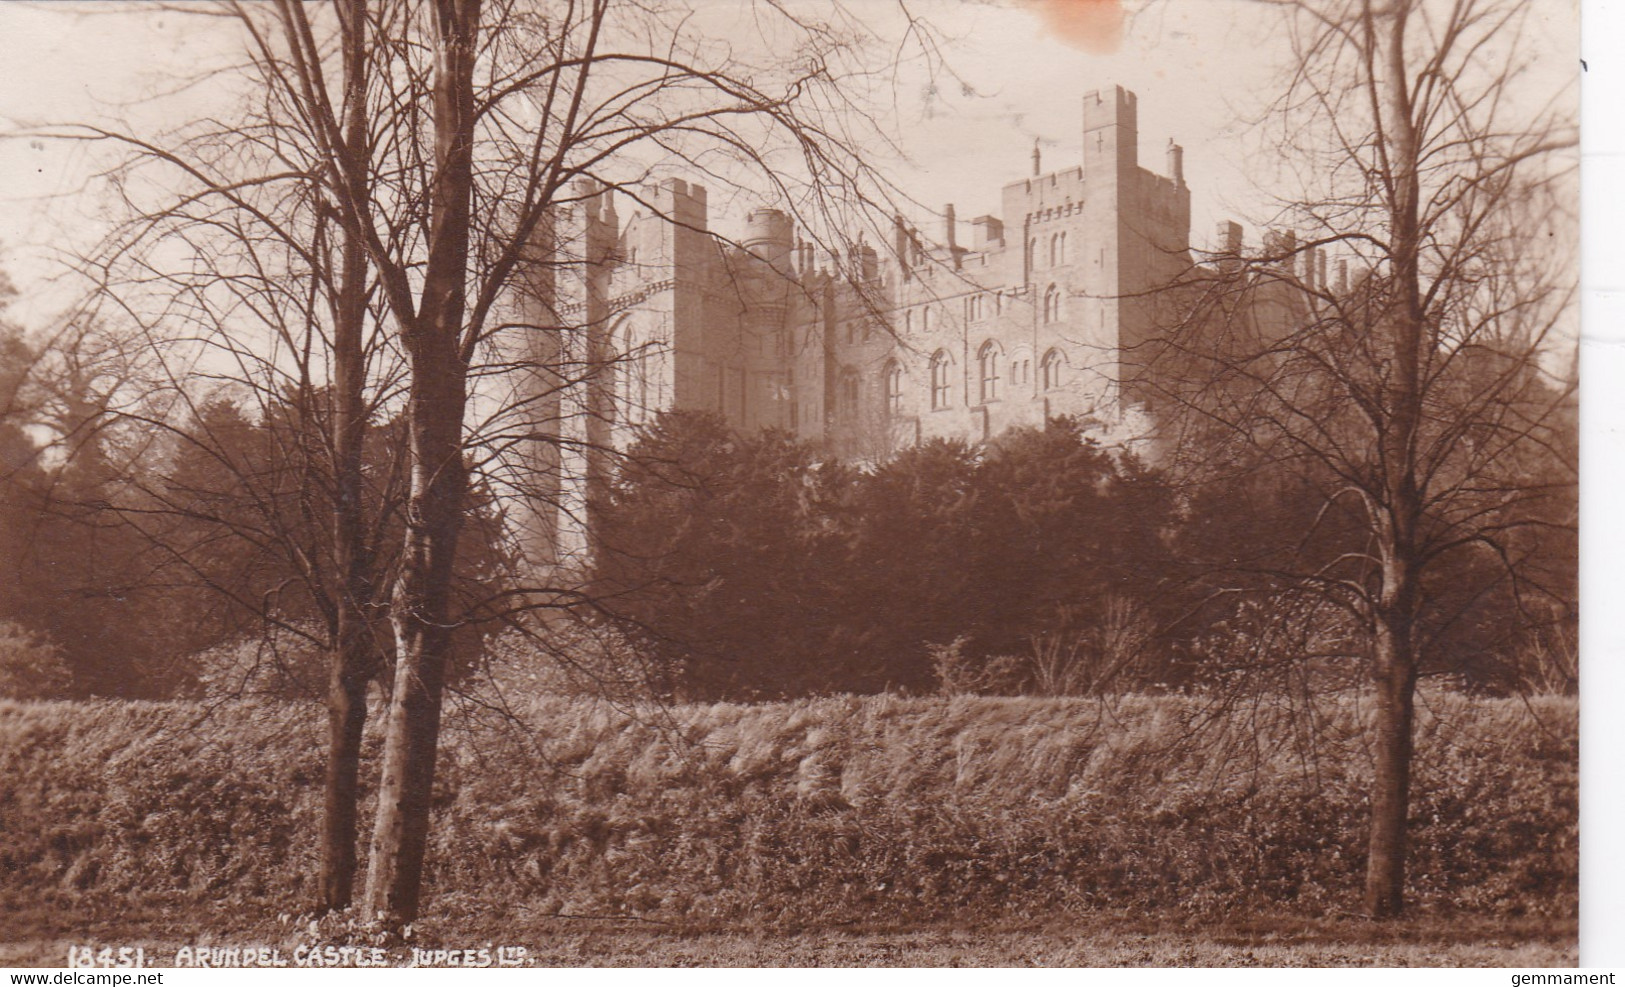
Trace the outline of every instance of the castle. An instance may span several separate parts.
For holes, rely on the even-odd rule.
[[[1164,175],[1140,165],[1136,95],[1116,86],[1083,97],[1081,164],[1043,174],[1035,147],[1033,174],[1003,186],[1002,215],[973,218],[965,241],[951,204],[946,209],[941,239],[930,243],[899,217],[884,252],[860,240],[836,258],[799,238],[786,213],[760,208],[748,216],[745,234],[732,244],[711,235],[705,188],[673,179],[637,196],[645,207],[622,221],[612,193],[585,186],[575,207],[556,216],[534,276],[532,323],[579,329],[529,334],[521,358],[521,414],[532,426],[530,500],[550,504],[555,516],[531,518],[530,542],[555,559],[573,550],[557,511],[585,529],[584,507],[637,427],[667,408],[715,412],[739,429],[780,428],[849,459],[876,460],[898,448],[938,436],[983,441],[1013,426],[1040,425],[1052,416],[1074,415],[1109,435],[1137,403],[1125,355],[1156,330],[1156,292],[1190,270],[1190,198],[1179,145],[1168,142]]]

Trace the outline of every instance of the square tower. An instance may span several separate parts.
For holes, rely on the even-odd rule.
[[[1084,179],[1096,188],[1105,183],[1116,183],[1134,174],[1138,167],[1138,142],[1137,99],[1135,94],[1118,85],[1086,94],[1083,99]]]

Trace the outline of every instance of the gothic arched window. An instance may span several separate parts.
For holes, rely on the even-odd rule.
[[[1049,323],[1059,321],[1061,316],[1061,293],[1058,287],[1052,284],[1047,288],[1044,298],[1044,322]]]
[[[931,375],[931,410],[940,410],[949,407],[951,400],[951,384],[952,362],[946,351],[940,349],[932,358],[930,365]]]
[[[1042,385],[1045,390],[1053,390],[1062,386],[1065,361],[1063,356],[1058,350],[1052,349],[1046,353],[1041,362]]]
[[[858,417],[860,395],[858,374],[850,369],[846,369],[841,372],[840,389],[838,396],[838,410],[842,416],[849,419]]]
[[[900,417],[902,410],[903,380],[903,370],[896,360],[889,360],[882,370],[882,378],[886,400],[886,407],[888,415],[892,417]]]
[[[999,370],[1002,354],[998,344],[992,340],[988,340],[978,349],[978,366],[980,385],[980,402],[984,404],[998,400],[1000,379]]]

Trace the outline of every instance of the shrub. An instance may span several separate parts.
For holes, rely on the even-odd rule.
[[[73,686],[72,675],[59,649],[45,635],[37,634],[11,621],[0,621],[0,698],[29,700],[65,698],[71,694]]]
[[[282,629],[271,626],[261,635],[236,639],[203,651],[193,657],[194,675],[201,695],[214,699],[260,697],[283,699],[319,700],[325,695],[327,672],[327,653],[316,636],[294,629]]]
[[[927,654],[939,695],[950,696],[981,695],[1017,695],[1022,691],[1026,670],[1021,660],[1011,656],[979,657],[966,654],[967,638],[961,636],[946,644],[927,644]]]

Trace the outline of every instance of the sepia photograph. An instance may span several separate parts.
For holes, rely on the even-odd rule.
[[[0,966],[110,972],[153,968],[900,967],[1575,967],[1580,964],[1580,3],[1571,0],[86,0],[0,4],[0,730]]]

